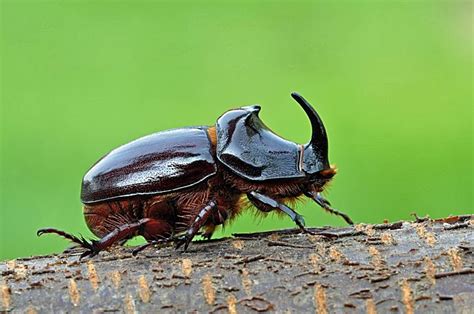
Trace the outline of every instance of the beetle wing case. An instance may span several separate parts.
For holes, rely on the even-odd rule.
[[[98,161],[86,174],[83,179],[81,197],[82,203],[93,203],[115,198],[139,195],[165,193],[189,187],[203,181],[217,172],[215,161],[211,153],[211,144],[206,131],[208,127],[191,127],[159,132],[143,137],[115,149]]]
[[[217,131],[217,158],[226,166],[238,175],[251,180],[267,180],[285,178],[291,178],[304,177],[305,175],[298,165],[300,152],[297,144],[286,140],[275,134],[265,126],[258,116],[260,110],[260,106],[248,106],[226,112],[218,119],[216,127]]]

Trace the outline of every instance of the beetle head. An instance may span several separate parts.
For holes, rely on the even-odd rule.
[[[217,141],[216,150],[217,159],[239,176],[252,180],[265,180],[299,178],[305,177],[310,181],[319,177],[330,177],[331,173],[325,174],[325,170],[330,170],[328,159],[328,145],[326,133],[323,123],[315,110],[303,97],[296,93],[292,93],[292,97],[296,100],[305,111],[309,118],[312,126],[312,136],[310,142],[303,146],[282,138],[266,127],[257,114],[261,111],[259,106],[249,106],[227,111],[216,122]]]
[[[291,95],[300,105],[306,113],[311,123],[312,129],[312,133],[311,140],[304,147],[304,152],[303,169],[307,174],[311,175],[327,169],[330,169],[328,157],[328,141],[326,131],[323,122],[314,108],[302,96],[295,92],[294,91]]]

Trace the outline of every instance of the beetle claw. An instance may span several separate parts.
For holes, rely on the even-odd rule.
[[[206,240],[210,240],[212,237],[213,233],[211,232],[209,233],[203,233],[201,236]]]
[[[99,251],[97,250],[88,250],[84,252],[80,255],[79,260],[81,260],[86,257],[87,257],[91,258],[99,253]]]
[[[184,237],[180,237],[175,239],[175,245],[176,243],[175,249],[178,250],[185,242]]]
[[[86,251],[84,252],[80,255],[79,260],[81,260],[91,254],[91,251]]]
[[[186,251],[192,239],[192,237],[186,234],[175,238],[176,247],[175,248],[176,250],[180,248],[180,247],[184,245],[184,251]]]
[[[184,245],[184,251],[187,251],[187,249],[191,241],[190,239],[186,241]]]
[[[304,229],[305,225],[305,221],[303,216],[298,214],[296,215],[294,220],[297,225],[301,228]]]
[[[85,245],[82,246],[82,247],[87,249],[86,251],[81,254],[79,260],[81,260],[86,257],[92,258],[93,257],[98,254],[101,250],[95,245],[97,242],[97,241],[92,240],[91,244],[84,239],[83,238]]]
[[[149,247],[150,246],[154,245],[156,243],[150,242],[147,243],[142,245],[137,248],[136,248],[132,251],[132,255],[135,256],[137,256],[139,252],[140,252]]]
[[[301,228],[301,232],[304,233],[312,235],[318,235],[318,234],[305,228],[306,227],[299,227]]]

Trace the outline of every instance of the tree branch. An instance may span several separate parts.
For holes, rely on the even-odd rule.
[[[145,249],[135,258],[130,247],[116,247],[93,258],[79,261],[79,251],[53,255],[24,258],[0,263],[1,281],[1,292],[0,310],[48,312],[57,311],[181,312],[187,311],[234,313],[247,312],[288,311],[300,313],[353,312],[369,313],[394,311],[410,313],[417,312],[468,312],[474,308],[473,237],[472,215],[433,220],[416,217],[417,223],[403,222],[378,225],[358,225],[348,228],[314,228],[310,230],[321,235],[302,234],[295,229],[247,234],[237,234],[232,238],[193,242],[187,252],[176,251],[171,247]]]

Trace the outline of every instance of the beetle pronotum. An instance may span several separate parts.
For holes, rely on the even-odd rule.
[[[276,210],[286,214],[305,232],[304,218],[284,203],[302,196],[312,199],[328,212],[341,216],[351,225],[353,221],[345,214],[330,207],[330,203],[320,195],[323,189],[336,173],[336,169],[328,164],[328,141],[324,125],[314,108],[299,94],[291,93],[292,97],[300,104],[311,122],[312,132],[311,140],[305,145],[300,145],[281,138],[266,127],[259,117],[260,106],[249,106],[227,111],[219,118],[214,126],[188,127],[159,132],[138,139],[113,150],[98,161],[85,175],[82,182],[81,200],[84,205],[85,220],[90,230],[101,239],[89,241],[52,228],[38,230],[38,234],[55,233],[72,241],[87,249],[81,257],[94,255],[115,243],[122,243],[137,235],[143,236],[149,244],[170,241],[176,242],[178,247],[184,244],[184,249],[202,228],[204,237],[210,238],[216,227],[232,219],[246,207],[245,197],[258,211],[267,212]]]

